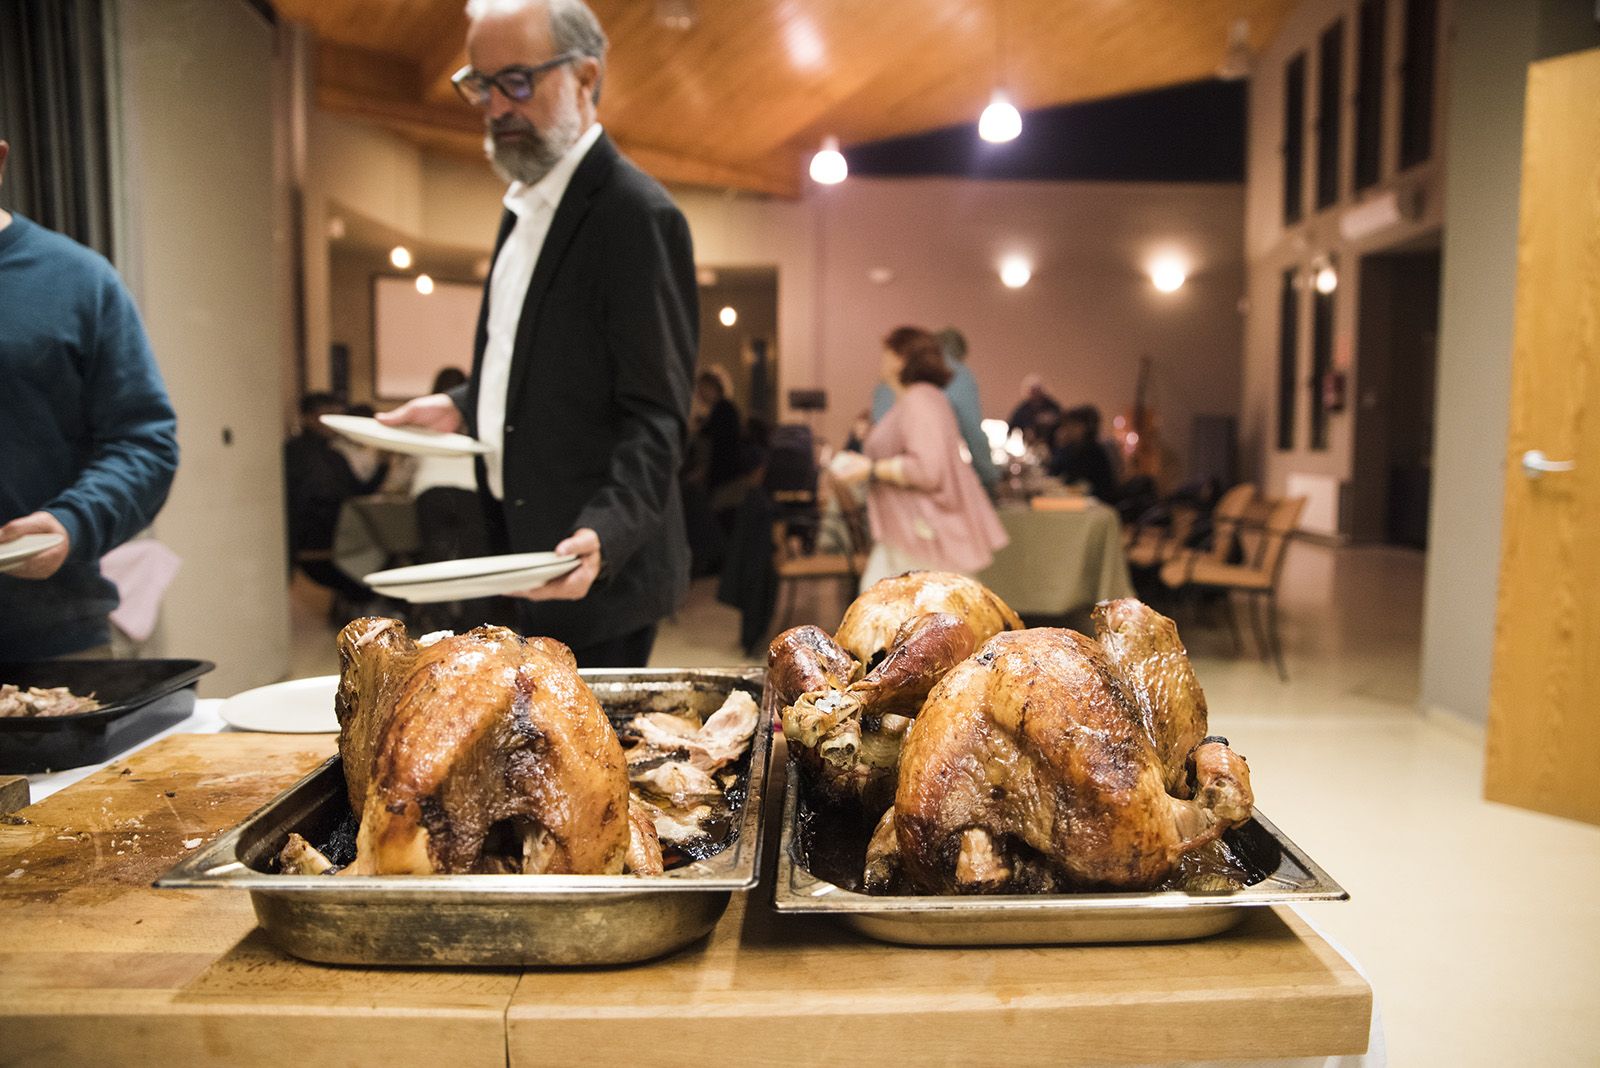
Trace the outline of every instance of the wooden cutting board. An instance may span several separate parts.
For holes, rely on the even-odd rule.
[[[29,783],[25,776],[13,775],[0,775],[0,816],[27,806],[30,799]]]
[[[285,1062],[455,1065],[638,1064],[840,1064],[945,1062],[1027,1064],[1113,1063],[1348,1053],[1366,1048],[1371,991],[1347,963],[1292,913],[1263,910],[1232,933],[1197,942],[1166,945],[973,949],[904,948],[880,944],[818,919],[774,915],[767,887],[738,896],[712,935],[671,958],[637,967],[511,971],[331,967],[299,962],[280,953],[257,931],[246,895],[228,891],[156,891],[148,885],[186,852],[236,824],[334,751],[332,736],[175,735],[21,812],[0,817],[0,1065],[225,1063],[283,1068]]]
[[[384,1056],[391,1063],[504,1064],[504,1013],[518,977],[515,972],[334,968],[300,962],[277,951],[257,930],[247,895],[229,891],[157,891],[149,884],[192,848],[240,822],[335,751],[333,735],[228,734],[171,736],[18,813],[0,817],[0,1064],[229,1064],[233,1065],[340,1064]]]

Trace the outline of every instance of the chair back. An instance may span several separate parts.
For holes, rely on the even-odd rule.
[[[1308,499],[1302,496],[1273,500],[1261,531],[1262,541],[1260,554],[1255,564],[1256,569],[1265,573],[1275,587],[1286,556],[1288,544],[1298,528],[1300,519]]]
[[[1230,562],[1235,545],[1241,542],[1246,519],[1257,498],[1257,489],[1252,483],[1240,483],[1227,490],[1218,500],[1212,512],[1212,543],[1207,555],[1217,562],[1224,563]],[[1245,559],[1251,559],[1247,546]]]

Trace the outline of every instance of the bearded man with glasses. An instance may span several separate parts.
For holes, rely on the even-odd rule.
[[[502,552],[552,550],[580,557],[576,571],[518,596],[519,629],[568,643],[582,667],[644,666],[658,625],[688,588],[689,556],[677,484],[698,343],[698,294],[688,225],[663,188],[620,154],[595,120],[605,66],[606,38],[583,0],[472,0],[467,7],[469,64],[452,79],[464,100],[484,113],[487,153],[494,170],[510,183],[480,317],[470,381],[449,393],[421,397],[380,418],[384,423],[472,433],[491,449],[479,466],[479,481],[499,528]]]

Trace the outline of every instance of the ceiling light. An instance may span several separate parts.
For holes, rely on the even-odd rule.
[[[825,137],[822,148],[812,157],[809,169],[810,177],[819,184],[828,185],[838,184],[847,178],[848,168],[845,158],[840,151],[837,137]]]
[[[736,309],[731,306],[724,306],[719,313],[719,321],[726,327],[731,327],[736,324],[738,317]]]
[[[415,280],[415,286],[418,293],[425,296],[432,294],[434,292],[435,284],[433,279],[427,273],[422,273],[417,276]]]
[[[1001,261],[999,268],[1000,279],[1007,288],[1017,289],[1023,287],[1031,280],[1032,272],[1031,266],[1025,258],[1020,256],[1010,256]]]
[[[1164,258],[1153,263],[1150,268],[1150,277],[1153,284],[1161,293],[1172,293],[1182,287],[1187,277],[1187,272],[1183,263],[1174,258]]]
[[[984,140],[993,143],[1004,143],[1014,139],[1020,135],[1022,128],[1022,118],[1015,106],[1011,104],[1002,91],[996,90],[989,105],[984,110],[979,120],[978,129],[979,136]]]
[[[1314,285],[1317,292],[1324,295],[1332,294],[1337,289],[1338,281],[1337,271],[1330,263],[1316,270],[1314,277]]]
[[[346,236],[347,230],[345,220],[341,217],[336,215],[329,218],[327,224],[327,234],[330,239],[335,240],[341,240]]]
[[[412,254],[409,249],[401,245],[393,247],[389,254],[389,260],[393,267],[400,270],[405,270],[411,267],[413,260]]]
[[[1250,73],[1252,57],[1249,47],[1249,20],[1241,17],[1231,24],[1226,52],[1222,61],[1217,69],[1217,77],[1225,81],[1237,81],[1246,78]]]

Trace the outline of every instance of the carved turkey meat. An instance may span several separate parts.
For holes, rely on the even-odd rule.
[[[921,892],[1002,892],[1153,887],[1170,873],[1183,855],[1207,845],[1251,816],[1252,798],[1246,762],[1221,739],[1206,738],[1206,705],[1172,621],[1134,599],[1104,603],[1094,611],[1098,641],[1068,630],[1038,629],[998,635],[944,677],[928,698],[904,742],[894,805],[883,815],[868,851],[866,884],[879,892],[892,886],[898,873]]]
[[[482,627],[423,646],[409,638],[401,622],[365,617],[348,624],[337,637],[343,668],[335,702],[350,809],[360,817],[353,874],[508,872],[566,874],[660,873],[662,856],[648,814],[631,811],[626,763],[616,734],[565,645],[551,639],[522,637],[504,628]]]
[[[769,648],[768,681],[782,710],[786,740],[814,798],[837,804],[859,805],[875,813],[891,801],[901,740],[932,688],[982,642],[1002,631],[1020,628],[1021,620],[1002,600],[977,581],[955,573],[917,571],[882,580],[863,592],[851,605],[834,637],[815,626],[796,627],[779,635]]]

